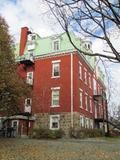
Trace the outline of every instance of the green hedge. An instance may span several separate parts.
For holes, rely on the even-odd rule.
[[[43,139],[54,139],[63,138],[61,137],[65,134],[64,133],[61,129],[57,130],[52,130],[40,127],[38,128],[34,128],[31,132],[29,136],[30,138]]]
[[[89,129],[84,128],[76,130],[74,129],[70,129],[70,132],[69,133],[71,138],[88,138],[99,137],[103,136],[102,131],[103,130],[97,129]]]

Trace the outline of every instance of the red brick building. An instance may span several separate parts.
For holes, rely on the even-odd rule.
[[[101,127],[103,124],[103,119],[106,115],[105,101],[104,99],[99,101],[94,98],[100,97],[105,89],[103,75],[99,67],[95,67],[96,61],[96,57],[85,56],[81,53],[74,49],[70,43],[65,33],[60,35],[55,35],[50,37],[40,38],[36,33],[31,33],[27,27],[23,27],[21,31],[21,36],[20,43],[16,50],[16,58],[18,65],[18,69],[19,73],[26,81],[30,85],[32,89],[32,96],[23,98],[21,106],[20,106],[22,114],[11,117],[11,119],[18,129],[18,132],[22,135],[26,135],[30,128],[34,127],[41,126],[52,129],[63,129],[67,135],[71,127],[78,128],[92,128]],[[90,50],[92,55],[91,42],[81,40],[72,35],[75,43],[84,49]]]

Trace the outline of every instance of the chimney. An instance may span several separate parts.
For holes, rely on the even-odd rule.
[[[19,54],[20,56],[24,55],[24,52],[27,41],[28,31],[28,27],[22,27],[21,30],[20,43],[20,47]]]

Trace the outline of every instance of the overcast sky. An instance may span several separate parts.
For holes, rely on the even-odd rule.
[[[48,8],[47,5],[44,4],[42,0],[0,0],[0,13],[6,20],[10,28],[10,32],[15,38],[15,42],[17,42],[19,41],[20,29],[21,27],[26,26],[27,26],[32,29],[42,37],[49,36],[47,35],[55,34],[59,32],[61,32],[61,28],[58,25],[54,17],[48,12]],[[115,87],[113,88],[112,91],[113,97],[112,95],[111,101],[113,101],[117,104],[119,103],[120,105],[120,64],[115,64],[111,63],[109,64],[105,64],[107,65],[107,69],[109,73],[110,78],[112,83],[110,84]],[[93,43],[93,50],[98,52],[98,51],[102,52],[104,47],[104,44],[98,40]],[[120,48],[119,41],[120,43],[120,39],[113,43],[116,43]]]

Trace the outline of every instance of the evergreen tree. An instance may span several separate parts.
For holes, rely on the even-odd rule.
[[[14,50],[14,44],[12,38],[9,33],[9,28],[5,20],[0,15],[0,112],[4,113],[6,115],[12,115],[18,113],[16,112],[20,112],[19,109],[19,103],[20,97],[25,95],[28,92],[27,87],[23,80],[24,79],[21,79],[17,72],[17,64],[15,63]]]

